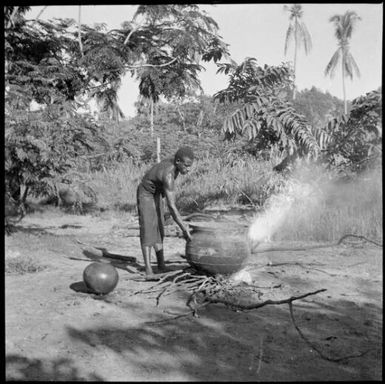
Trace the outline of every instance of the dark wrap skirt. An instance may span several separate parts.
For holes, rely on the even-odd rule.
[[[156,244],[162,244],[164,237],[164,212],[162,194],[159,192],[155,192],[155,194],[148,192],[141,183],[138,187],[137,192],[137,204],[139,219],[141,245],[146,246],[153,246]]]

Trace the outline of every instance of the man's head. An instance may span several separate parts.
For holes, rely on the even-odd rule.
[[[189,171],[194,159],[194,155],[192,150],[188,147],[182,147],[176,152],[174,160],[176,166],[178,170],[181,174],[187,174]]]

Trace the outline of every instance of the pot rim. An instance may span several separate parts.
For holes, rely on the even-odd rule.
[[[189,226],[193,229],[204,231],[215,232],[219,231],[232,232],[237,232],[248,229],[248,225],[244,225],[230,221],[228,222],[189,222]]]

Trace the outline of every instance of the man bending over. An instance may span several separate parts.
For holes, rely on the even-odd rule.
[[[164,232],[164,217],[163,202],[162,198],[166,197],[167,204],[171,215],[182,231],[187,241],[191,241],[191,236],[188,228],[182,220],[179,212],[175,204],[175,180],[179,174],[185,175],[189,172],[194,159],[193,151],[187,147],[183,147],[178,150],[173,158],[166,159],[155,165],[147,171],[137,189],[137,202],[139,218],[140,234],[140,242],[145,265],[146,279],[152,279],[153,273],[150,262],[150,254],[152,246],[155,250],[159,272],[166,271],[164,260],[163,246]]]

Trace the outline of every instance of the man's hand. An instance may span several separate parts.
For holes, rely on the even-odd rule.
[[[191,241],[192,239],[189,229],[186,227],[182,230],[183,234],[183,235],[186,240],[187,241]]]

